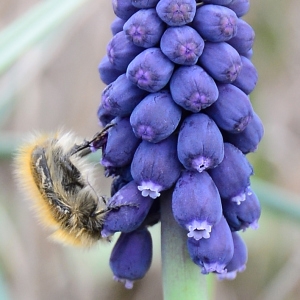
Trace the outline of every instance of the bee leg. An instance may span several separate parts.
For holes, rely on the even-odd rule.
[[[85,156],[91,153],[92,152],[91,148],[98,149],[105,147],[107,140],[107,133],[108,129],[115,125],[111,123],[107,125],[106,125],[104,129],[100,132],[96,133],[92,140],[88,141],[86,140],[85,139],[83,143],[79,145],[75,144],[71,149],[68,155],[71,156],[75,154],[76,154],[81,157]]]

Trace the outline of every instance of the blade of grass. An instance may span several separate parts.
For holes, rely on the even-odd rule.
[[[52,0],[48,0],[36,5],[22,17],[17,20],[0,33],[0,75],[2,74],[23,54],[35,44],[57,29],[61,24],[64,21],[79,8],[89,0],[74,0],[70,1]]]

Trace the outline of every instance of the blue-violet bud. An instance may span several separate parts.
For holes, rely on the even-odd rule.
[[[142,193],[143,196],[149,196],[152,198],[156,198],[160,196],[160,192],[168,189],[174,185],[180,175],[180,172],[182,167],[178,159],[176,148],[177,140],[175,136],[172,135],[159,143],[151,143],[143,140],[138,147],[134,155],[131,166],[131,174],[137,184],[139,189]]]
[[[230,200],[239,204],[246,199],[246,195],[249,191],[250,183],[250,177],[253,173],[253,170],[245,155],[236,147],[229,143],[224,143],[224,159],[216,168],[210,169],[208,171],[213,180],[217,187],[221,197],[222,198]]]
[[[174,132],[178,125],[181,118],[181,108],[176,105],[168,91],[161,91],[156,93],[152,93],[143,99],[135,108],[132,113],[130,117],[130,121],[132,128],[134,132],[137,137],[150,142],[156,143],[161,141],[169,136]]]
[[[160,0],[157,5],[156,8],[158,14],[161,19],[170,26],[181,26],[191,22],[193,19],[195,15],[196,11],[196,1],[194,0]]]
[[[224,148],[222,134],[214,121],[205,114],[197,113],[198,114],[193,114],[185,119],[182,124],[179,132],[177,149],[178,157],[180,161],[186,169],[199,171],[200,173],[206,169],[215,167],[223,161],[224,153]]]
[[[255,193],[249,188],[246,194],[246,199],[239,204],[236,203],[227,199],[222,199],[223,213],[230,227],[231,231],[245,230],[249,227],[253,229],[258,229],[258,221],[261,213],[261,209],[259,201]]]
[[[110,29],[111,27],[111,31],[113,35],[113,36],[117,34],[117,33],[122,31],[123,29],[123,27],[126,21],[118,17],[117,16],[111,24]]]
[[[104,225],[101,234],[103,237],[107,237],[119,231],[124,232],[131,232],[137,229],[142,223],[145,219],[151,207],[154,200],[149,197],[143,197],[137,187],[136,183],[132,181],[127,184],[123,186],[120,190],[111,197],[107,204],[108,209],[112,209],[106,214]]]
[[[242,17],[243,16],[249,11],[250,5],[250,0],[232,0],[231,3],[230,3],[225,6],[231,9],[235,12],[238,17]]]
[[[155,9],[153,8],[151,9],[142,9],[138,11],[127,20],[123,28],[125,32],[128,39],[133,43],[138,46],[145,48],[154,47],[160,40],[165,28],[165,24],[162,21],[158,16]]]
[[[140,88],[150,92],[156,92],[165,87],[167,84],[172,74],[174,68],[174,64],[163,54],[159,48],[148,48],[134,58],[128,66],[126,74],[129,80],[130,80]]]
[[[114,280],[124,283],[126,288],[131,289],[134,281],[143,278],[150,267],[152,259],[152,240],[151,236],[149,232],[146,228],[144,228],[128,233],[122,233],[118,239],[112,251],[110,259],[110,266],[113,272],[114,276]]]
[[[136,149],[139,145],[140,141],[134,134],[131,127],[128,116],[124,118],[117,118],[113,120],[114,126],[108,131],[108,138],[107,143],[102,156],[101,164],[107,168],[112,167],[122,167],[128,165],[132,159]]]
[[[113,64],[110,61],[107,55],[105,55],[99,64],[98,69],[100,77],[100,78],[105,84],[109,84],[118,78],[123,72],[124,71],[118,70],[117,70]]]
[[[237,147],[239,149],[245,154],[256,151],[259,143],[261,140],[264,134],[264,128],[262,123],[258,115],[254,112],[253,111],[253,116],[252,120],[251,120],[243,131],[237,134],[230,133],[226,132],[223,133],[224,139],[225,141],[230,143]]]
[[[112,5],[115,15],[124,20],[126,20],[137,11],[139,9],[132,5],[131,0],[112,0]]]
[[[247,247],[245,243],[239,235],[238,233],[234,232],[233,231],[232,235],[234,247],[234,252],[233,256],[231,260],[226,267],[227,271],[227,272],[222,274],[218,274],[217,276],[219,280],[227,279],[228,280],[234,280],[238,272],[242,272],[246,269],[246,265],[248,258],[248,254]]]
[[[143,48],[137,46],[127,39],[124,31],[120,31],[122,32],[118,32],[115,36],[114,35],[107,46],[107,55],[110,61],[115,68],[123,72],[124,73],[125,72],[128,65],[137,55],[143,51]]]
[[[241,69],[242,65],[241,59],[239,53],[231,46],[225,42],[214,43],[212,42],[206,42],[203,52],[199,59],[198,63],[216,80],[223,83],[230,83],[234,81],[237,77]]]
[[[204,41],[200,35],[198,34],[196,30],[189,26],[185,25],[185,26],[174,27],[170,27],[166,29],[162,36],[161,40],[160,45],[162,51],[169,59],[175,63],[183,65],[192,65],[196,64],[199,58],[203,51],[204,47]]]
[[[176,184],[172,197],[172,208],[174,217],[178,224],[188,231],[188,237],[198,240],[203,239],[209,239],[212,231],[216,223],[220,221],[222,214],[222,208],[220,196],[216,186],[208,173],[204,171],[201,173],[194,171],[186,171],[188,170],[182,172],[182,173]]]
[[[129,116],[137,104],[147,95],[146,91],[140,89],[127,78],[126,74],[123,74],[120,76],[103,90],[102,95],[101,104],[109,114],[116,116]]]
[[[221,274],[226,273],[226,267],[232,258],[233,257],[234,249],[233,241],[231,232],[227,223],[223,216],[220,221],[213,227],[210,238],[208,239],[195,240],[194,238],[189,238],[187,243],[188,249],[190,256],[194,263],[200,266],[202,274],[207,274],[213,272]]]
[[[197,112],[204,109],[212,104],[218,99],[219,93],[217,86],[214,80],[199,66],[195,65],[196,66],[182,66],[177,69],[174,73],[171,79],[170,84],[170,91],[172,95],[174,101],[188,111]]]
[[[133,6],[137,7],[138,8],[152,8],[156,6],[159,1],[160,0],[131,0]]]
[[[240,55],[244,55],[246,53],[252,48],[254,41],[255,37],[255,33],[251,26],[246,22],[242,19],[239,18],[237,24],[237,33],[233,38],[228,41],[229,44],[237,50]]]
[[[209,4],[201,6],[197,9],[195,17],[192,23],[192,25],[199,33],[205,40],[212,42],[224,42],[230,39],[236,35],[237,31],[237,17],[234,11],[226,7],[221,6],[217,5]]]
[[[243,92],[232,84],[218,84],[219,96],[216,102],[206,109],[205,111],[215,122],[222,129],[231,133],[239,133],[243,131],[252,119],[253,115],[253,109],[249,97]]]
[[[255,67],[249,59],[243,56],[241,56],[242,66],[240,71],[236,79],[232,84],[241,89],[244,93],[248,95],[249,94],[253,91],[256,85],[258,77],[258,74]]]
[[[234,0],[203,0],[200,2],[203,2],[209,4],[224,5],[226,5],[232,2]]]

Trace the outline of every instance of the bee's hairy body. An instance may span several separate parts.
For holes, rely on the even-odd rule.
[[[77,145],[73,135],[69,133],[66,134],[58,133],[56,135],[50,136],[37,136],[33,137],[32,141],[24,145],[20,150],[16,159],[17,169],[17,176],[20,183],[28,192],[34,203],[34,209],[38,210],[38,215],[42,223],[53,228],[55,230],[52,236],[57,239],[68,244],[83,246],[89,246],[100,239],[105,215],[108,210],[103,201],[100,201],[95,188],[96,182],[93,174],[94,166],[88,163],[81,153],[88,147]],[[80,149],[77,153],[76,149]]]

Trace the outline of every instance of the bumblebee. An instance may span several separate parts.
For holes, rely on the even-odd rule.
[[[16,173],[17,180],[19,184],[26,192],[33,205],[32,206],[40,220],[47,227],[52,228],[53,232],[51,237],[64,243],[79,246],[90,246],[95,242],[102,239],[100,232],[103,226],[106,213],[112,209],[107,207],[104,197],[99,197],[94,164],[88,162],[86,156],[90,153],[92,148],[104,148],[106,143],[108,130],[112,125],[108,125],[100,132],[96,134],[92,140],[78,143],[78,139],[71,133],[58,132],[52,135],[43,135],[36,134],[26,143],[20,147],[15,159]]]

